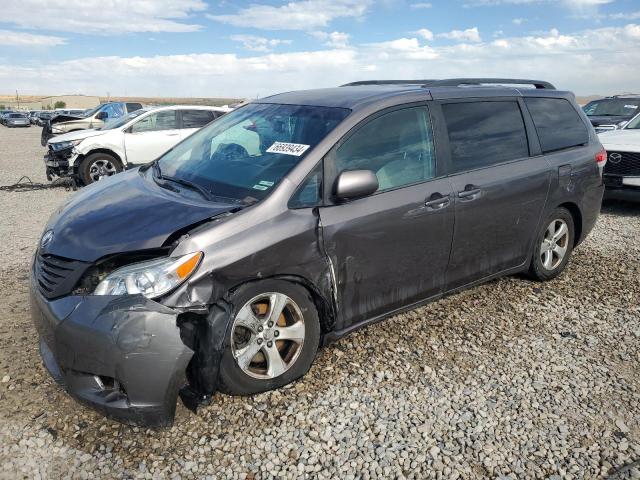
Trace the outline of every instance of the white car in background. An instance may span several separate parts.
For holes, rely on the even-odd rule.
[[[76,131],[54,137],[48,141],[45,159],[47,178],[51,180],[55,177],[74,177],[86,185],[124,170],[150,162],[199,129],[232,109],[228,107],[190,106],[168,106],[162,107],[140,109],[107,123],[101,129]]]
[[[607,152],[607,162],[604,168],[603,177],[608,194],[621,194],[621,196],[640,198],[640,113],[627,123],[622,129],[606,131],[598,134],[600,140]]]

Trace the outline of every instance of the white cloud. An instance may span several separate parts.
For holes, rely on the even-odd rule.
[[[519,26],[520,25],[521,25],[527,21],[527,19],[523,18],[514,18],[513,20],[512,18],[512,23]]]
[[[292,43],[291,40],[275,39],[268,39],[268,38],[251,35],[231,35],[229,38],[234,41],[242,43],[243,48],[251,51],[260,52],[271,52],[276,47],[280,45],[288,45]]]
[[[350,35],[346,33],[342,32],[335,31],[330,33],[321,31],[315,31],[310,33],[313,36],[324,42],[324,45],[334,48],[347,48],[349,43]]]
[[[437,51],[433,48],[427,45],[420,45],[418,38],[401,38],[394,40],[385,42],[373,43],[364,45],[367,55],[384,61],[393,60],[393,61],[405,59],[406,60],[431,60],[438,57]]]
[[[432,4],[431,3],[423,2],[417,2],[419,3],[414,3],[410,4],[410,8],[415,9],[428,9],[432,8]]]
[[[437,37],[459,41],[477,42],[481,42],[481,38],[477,27],[467,29],[463,30],[453,30],[449,32],[445,33],[441,33],[437,35]]]
[[[425,28],[422,28],[415,32],[418,35],[425,40],[429,41],[433,40],[434,36],[433,32]]]
[[[231,54],[162,55],[151,57],[109,57],[87,58],[28,66],[0,64],[0,91],[18,90],[39,93],[125,94],[147,96],[262,96],[280,91],[338,85],[351,81],[378,78],[514,77],[543,79],[580,94],[607,94],[635,90],[640,73],[640,25],[631,23],[625,26],[591,29],[580,32],[566,33],[556,29],[534,35],[505,37],[484,42],[460,43],[432,46],[419,37],[391,39],[385,42],[318,51],[256,54],[246,58]]]
[[[348,17],[360,17],[364,15],[371,3],[371,0],[304,0],[296,2],[291,2],[281,6],[275,6],[260,4],[253,4],[248,7],[240,9],[236,14],[214,15],[206,15],[210,19],[235,26],[255,28],[269,30],[311,30],[326,27],[333,19]]]
[[[152,0],[140,1],[118,0],[66,0],[62,1],[40,0],[2,0],[0,7],[0,23],[12,24],[20,27],[37,29],[44,28],[48,30],[72,32],[86,32],[94,34],[112,35],[130,32],[189,32],[199,30],[202,26],[188,22],[189,16],[193,13],[206,10],[207,6],[203,0]]]
[[[608,18],[616,20],[635,20],[640,19],[640,11],[636,11],[632,12],[622,13],[609,14]]]
[[[40,35],[23,32],[0,29],[0,46],[34,47],[48,47],[62,45],[66,43],[65,39],[60,37],[54,36]]]

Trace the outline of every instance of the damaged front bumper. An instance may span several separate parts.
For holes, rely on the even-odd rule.
[[[49,146],[47,152],[44,156],[44,161],[46,169],[46,173],[47,179],[51,181],[55,177],[65,177],[72,176],[76,173],[74,167],[74,162],[78,155],[73,146],[64,149],[56,150],[50,145]]]
[[[176,323],[179,312],[141,296],[69,296],[48,301],[41,295],[32,276],[30,293],[31,315],[40,336],[40,350],[45,366],[55,380],[72,396],[109,417],[125,423],[148,426],[168,426],[173,423],[178,393],[185,381],[185,371],[194,352],[181,341],[180,330]]]

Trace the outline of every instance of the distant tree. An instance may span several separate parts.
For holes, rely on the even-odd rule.
[[[5,110],[6,108],[4,104],[0,104],[0,110]]]
[[[60,109],[62,109],[66,107],[66,103],[63,101],[56,101],[54,105],[54,109],[62,108]]]

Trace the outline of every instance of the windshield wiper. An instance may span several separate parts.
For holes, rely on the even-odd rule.
[[[193,182],[181,178],[166,176],[160,176],[161,174],[158,166],[156,166],[159,177],[164,180],[176,183],[196,191],[200,193],[206,200],[211,200],[212,193],[201,186]]]
[[[157,178],[162,179],[163,177],[162,178],[161,168],[158,161],[156,160],[152,162],[152,166],[156,174]]]

